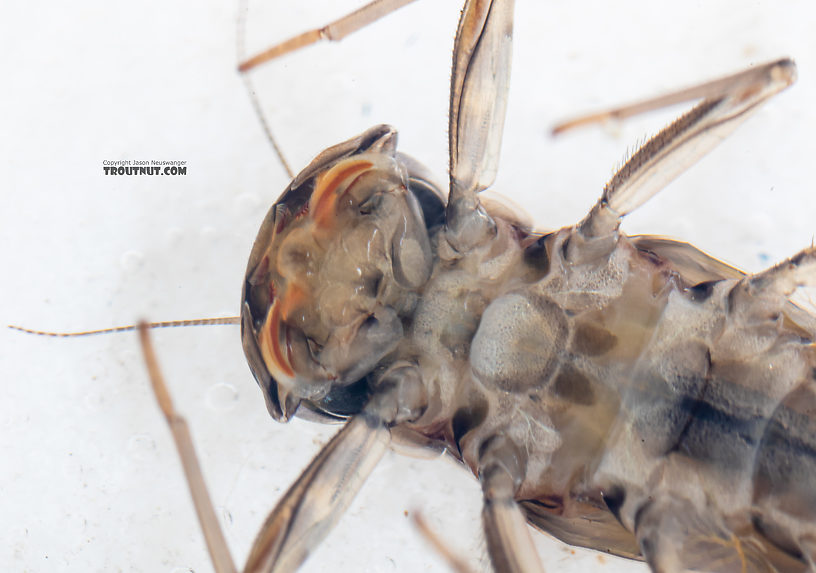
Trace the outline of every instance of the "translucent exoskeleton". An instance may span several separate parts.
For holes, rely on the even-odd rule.
[[[135,314],[159,317],[192,316],[233,309],[235,284],[264,204],[284,186],[232,74],[231,44],[223,39],[228,20],[206,27],[192,13],[174,15],[162,4],[166,19],[121,14],[122,21],[137,23],[130,34],[112,33],[110,14],[95,28],[69,14],[38,15],[37,22],[74,22],[69,37],[95,38],[103,60],[86,74],[105,72],[81,94],[100,107],[77,118],[75,99],[56,89],[42,96],[47,105],[19,99],[32,125],[43,128],[23,140],[35,142],[20,165],[6,189],[21,193],[31,187],[49,203],[18,211],[28,224],[9,241],[9,291],[19,302],[7,322],[63,327],[129,322]],[[680,15],[658,15],[634,6],[623,14],[604,14],[600,5],[568,15],[546,5],[532,7],[518,5],[514,83],[498,188],[532,208],[534,218],[553,228],[578,219],[595,198],[611,166],[643,128],[629,129],[603,153],[605,135],[575,135],[551,148],[543,133],[554,120],[581,110],[654,93],[735,70],[783,54],[796,55],[802,73],[796,88],[755,116],[727,144],[656,199],[626,221],[626,231],[661,232],[689,240],[745,268],[756,271],[806,245],[812,232],[813,198],[794,194],[807,191],[809,139],[809,98],[808,56],[815,52],[800,29],[809,21],[807,13],[740,12],[745,8],[721,5],[683,16],[695,25],[678,25],[667,35],[665,21],[677,22]],[[10,542],[8,562],[17,567],[89,570],[129,566],[138,571],[207,562],[183,484],[173,485],[178,470],[142,379],[140,361],[132,341],[105,340],[68,343],[9,339],[8,376],[16,384],[7,403],[11,460],[8,483],[10,506],[3,528]],[[161,334],[158,346],[177,399],[184,396],[217,502],[233,515],[228,535],[238,555],[244,554],[263,516],[317,449],[311,443],[320,427],[270,425],[253,391],[245,387],[246,372],[232,332]],[[429,512],[449,529],[462,529],[478,516],[478,490],[465,471],[441,479],[436,463],[409,461],[409,470],[394,458],[380,475],[405,478],[408,471],[431,475],[365,488],[359,505],[307,565],[319,571],[336,562],[338,567],[384,569],[393,558],[399,570],[412,568],[394,551],[384,555],[368,543],[367,526],[382,532],[395,521],[384,506],[407,489],[417,487],[398,508],[412,509],[427,493],[454,500],[453,510],[431,500]],[[199,172],[182,183],[110,182],[81,170],[110,154],[112,131],[127,150],[161,155],[169,148],[198,162]],[[433,33],[449,40],[459,6],[453,1],[447,27],[434,24],[443,8],[419,4],[364,33],[385,35],[325,48],[318,57],[359,48],[362,56],[409,49]],[[418,119],[380,118],[399,127],[402,147],[431,166],[439,177],[444,171],[444,115],[449,46],[438,46],[420,61],[439,60],[438,111],[429,112],[424,98]],[[355,124],[321,140],[300,141],[291,125],[287,140],[304,148],[297,163],[376,121],[353,104]],[[55,85],[73,85],[59,78],[82,77],[85,52],[69,41],[59,43],[63,73],[54,68]],[[213,412],[210,389],[221,381],[240,389],[240,409]],[[153,49],[148,26],[180,40],[172,49],[164,42],[155,60],[136,66]],[[279,107],[301,131],[314,111],[286,103]],[[562,570],[574,559],[568,549],[542,553],[551,570]],[[428,130],[437,152],[418,152],[425,144],[411,143],[412,123]],[[400,71],[388,81],[404,96],[417,72]],[[220,39],[208,51],[175,30],[192,27],[201,40]],[[232,198],[250,190],[259,195],[254,214]],[[406,528],[395,544],[409,546],[408,554],[425,553]],[[315,52],[287,62],[286,68],[310,69]],[[254,466],[262,466],[255,488],[242,481]],[[458,542],[475,555],[482,551],[464,533]],[[185,141],[180,145],[156,134],[157,126]],[[451,490],[469,488],[473,495],[466,503]],[[323,84],[321,97],[331,96],[338,82]],[[296,21],[279,36],[310,26]],[[245,168],[267,161],[267,174]],[[28,37],[23,55],[39,52]],[[294,84],[288,83],[283,97],[298,96]],[[101,149],[84,149],[75,142],[96,142]],[[28,73],[47,58],[19,67]],[[554,68],[542,79],[543,58]],[[72,203],[88,213],[70,216]],[[233,349],[229,356],[215,355],[221,346]],[[519,43],[541,34],[534,47]],[[326,14],[315,14],[312,25],[326,21]],[[145,255],[134,271],[135,250]],[[582,71],[590,56],[603,58]],[[283,452],[272,452],[278,442],[288,444]],[[364,523],[353,521],[368,506]],[[470,506],[470,519],[456,519]],[[3,230],[18,228],[13,220]]]

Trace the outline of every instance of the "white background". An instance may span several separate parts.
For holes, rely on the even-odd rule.
[[[82,330],[132,323],[139,317],[162,320],[237,313],[243,270],[258,224],[287,181],[261,130],[235,68],[235,4],[148,1],[126,4],[79,0],[69,3],[4,3],[0,11],[1,78],[0,185],[1,323],[51,330]],[[627,148],[678,112],[659,114],[612,129],[591,129],[551,140],[547,129],[571,114],[658,93],[785,55],[798,58],[800,82],[761,110],[717,150],[624,223],[625,230],[671,235],[689,241],[743,268],[757,271],[811,243],[816,227],[813,173],[816,85],[813,2],[579,2],[518,0],[514,70],[498,188],[522,205],[546,228],[570,224],[583,217]],[[0,569],[8,571],[211,571],[171,441],[150,393],[134,334],[52,340],[4,330],[0,333],[0,441]],[[339,45],[316,46],[257,72],[259,98],[293,165],[302,167],[315,153],[376,123],[390,122],[401,131],[401,148],[424,162],[444,181],[449,57],[459,9],[458,0],[423,0]],[[298,422],[282,426],[270,420],[240,351],[237,326],[155,332],[154,340],[173,393],[189,420],[233,554],[242,562],[265,514],[334,430]],[[411,527],[404,513],[419,508],[456,551],[470,556],[476,570],[486,568],[478,531],[479,489],[473,477],[447,460],[425,461],[388,453],[339,527],[306,565],[310,571],[446,571]],[[250,9],[248,40],[253,49],[322,23],[360,4],[356,2],[272,2]],[[571,549],[537,535],[547,572],[641,567]],[[184,177],[112,177],[102,174],[105,159],[182,159],[190,165]]]

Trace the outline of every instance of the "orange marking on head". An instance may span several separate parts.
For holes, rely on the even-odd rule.
[[[307,293],[304,288],[295,283],[290,283],[287,287],[286,292],[281,301],[282,307],[280,312],[283,319],[284,320],[288,319],[292,311],[302,304],[307,298]]]
[[[326,226],[333,217],[337,198],[336,190],[347,178],[360,174],[373,166],[372,162],[365,160],[347,160],[336,165],[320,177],[310,200],[310,211],[316,223],[320,227]]]
[[[270,304],[275,302],[276,298],[276,290],[274,282],[270,281],[268,284],[267,294],[268,298]]]
[[[275,301],[271,306],[269,310],[262,330],[260,334],[260,345],[264,360],[272,375],[280,377],[281,374],[290,378],[294,377],[294,373],[288,361],[282,353],[280,344],[281,312],[279,301]]]

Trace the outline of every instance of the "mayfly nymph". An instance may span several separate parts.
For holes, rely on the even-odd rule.
[[[445,448],[478,475],[484,494],[483,520],[491,562],[499,571],[525,571],[540,568],[526,528],[527,521],[565,541],[648,562],[655,571],[708,570],[805,571],[816,559],[816,472],[813,411],[816,406],[813,345],[815,317],[790,302],[789,296],[812,277],[816,252],[811,248],[761,273],[748,276],[687,244],[652,236],[627,237],[619,223],[732,131],[753,109],[795,81],[795,64],[785,58],[666,97],[672,101],[703,100],[636,151],[609,181],[600,200],[579,224],[545,234],[534,230],[506,208],[479,199],[495,178],[509,82],[513,2],[465,2],[454,49],[449,122],[450,181],[446,194],[414,162],[397,152],[395,128],[381,125],[321,153],[291,183],[266,216],[250,256],[243,293],[242,336],[245,353],[273,417],[284,422],[294,416],[346,423],[279,503],[259,535],[247,568],[289,570],[297,567],[338,518],[394,436],[420,445]],[[619,118],[667,103],[656,100],[606,113]]]

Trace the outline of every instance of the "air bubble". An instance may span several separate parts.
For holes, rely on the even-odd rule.
[[[123,270],[127,272],[132,272],[140,268],[143,264],[144,260],[144,256],[140,251],[134,250],[129,250],[122,254],[120,258],[120,265]]]
[[[207,390],[206,397],[206,403],[211,409],[222,412],[230,410],[237,404],[239,394],[237,390],[232,384],[226,383],[216,383]]]

